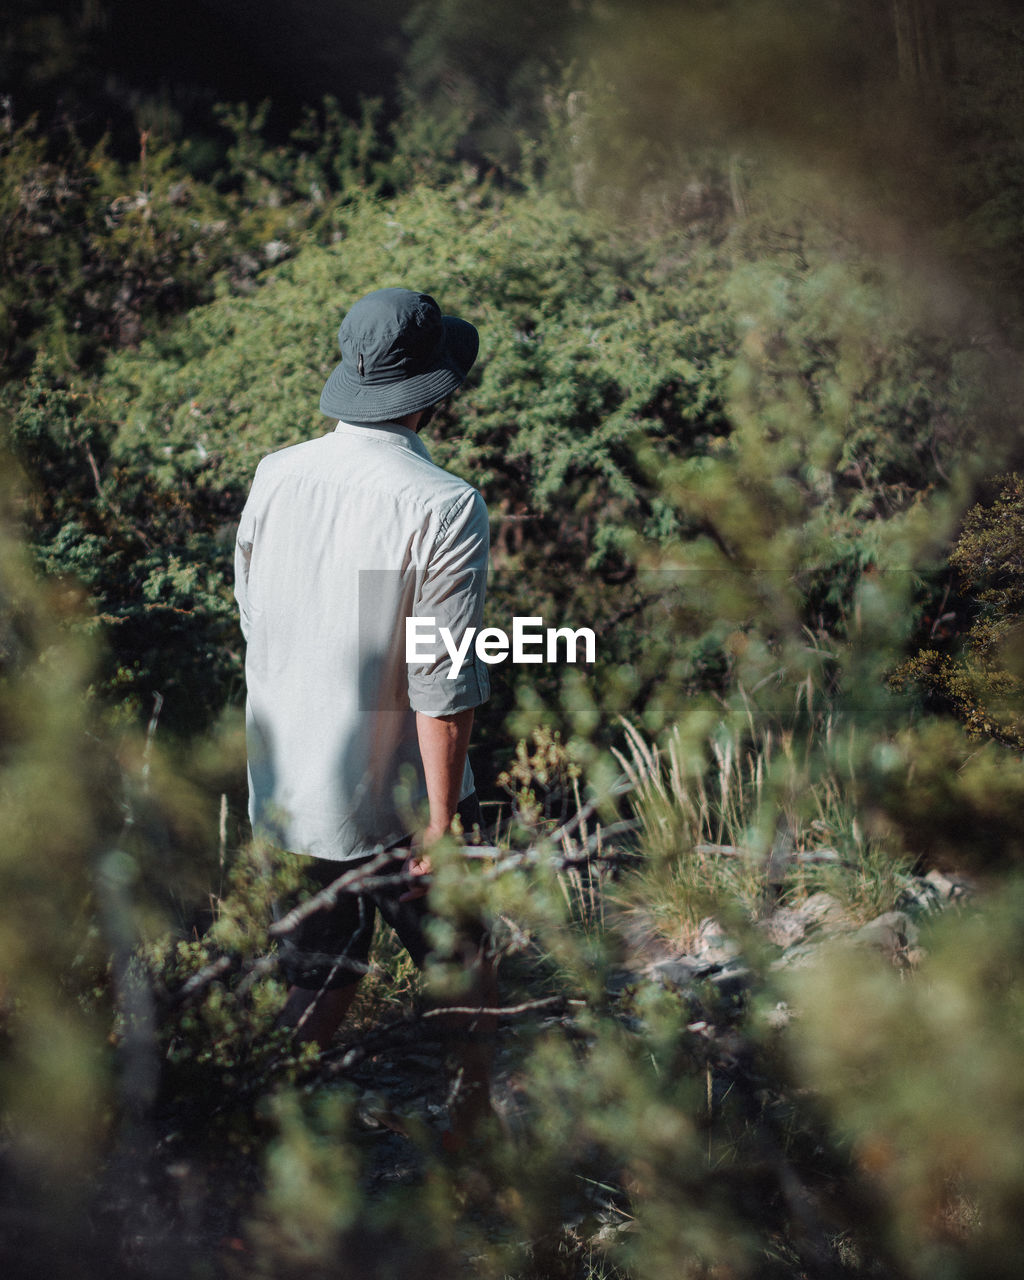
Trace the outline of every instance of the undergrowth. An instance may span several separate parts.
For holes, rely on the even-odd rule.
[[[614,752],[631,784],[642,856],[614,892],[618,903],[644,916],[664,939],[684,949],[694,943],[702,920],[719,913],[754,920],[781,904],[796,906],[820,890],[837,898],[852,921],[863,923],[894,907],[905,888],[908,861],[891,840],[865,836],[851,779],[829,769],[812,776],[807,750],[801,750],[794,728],[755,720],[753,708],[744,695],[744,720],[724,723],[697,755],[686,745],[678,728],[669,734],[663,748],[647,742],[635,726],[623,720],[625,747]],[[827,749],[832,727],[827,720],[809,731],[819,731]]]

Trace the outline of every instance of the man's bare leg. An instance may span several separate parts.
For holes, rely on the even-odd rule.
[[[291,986],[286,1002],[277,1019],[277,1026],[294,1028],[294,1040],[298,1045],[314,1041],[323,1049],[327,1047],[350,1008],[357,993],[358,983],[353,983],[344,987],[325,990],[313,990]]]

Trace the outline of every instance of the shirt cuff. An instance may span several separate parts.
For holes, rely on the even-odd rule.
[[[489,676],[485,665],[473,664],[462,669],[457,676],[451,679],[444,673],[419,674],[408,672],[409,703],[415,711],[433,717],[449,715],[480,705],[489,698],[490,690]]]

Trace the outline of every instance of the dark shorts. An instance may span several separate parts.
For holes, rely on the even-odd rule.
[[[340,892],[334,905],[311,913],[279,940],[281,971],[290,985],[310,990],[335,989],[356,983],[366,971],[378,913],[392,928],[418,968],[422,968],[430,948],[423,927],[430,916],[428,894],[403,903],[400,899],[411,887],[407,878],[402,877],[404,856],[398,856],[373,871],[373,878],[393,882],[362,892]],[[316,892],[359,867],[375,862],[381,855],[375,854],[339,862],[307,857],[305,873],[311,892]],[[480,821],[480,805],[475,792],[459,803],[458,812],[467,833]],[[469,941],[477,948],[483,942],[484,930],[471,928]],[[398,843],[408,846],[408,839]]]

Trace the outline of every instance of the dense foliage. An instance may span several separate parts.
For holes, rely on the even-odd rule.
[[[240,290],[226,274],[218,298],[108,361],[100,378],[84,379],[41,357],[14,410],[14,437],[41,482],[36,542],[50,572],[73,575],[86,587],[110,635],[113,688],[144,709],[159,690],[168,726],[203,726],[240,684],[229,579],[232,530],[256,462],[267,451],[330,427],[315,410],[318,389],[335,358],[333,332],[345,302],[379,283],[416,282],[480,324],[484,343],[480,373],[435,423],[435,456],[479,486],[492,509],[496,575],[490,609],[499,624],[516,612],[591,620],[602,630],[603,664],[637,663],[636,679],[618,691],[593,689],[606,711],[635,710],[668,660],[675,679],[694,687],[725,632],[750,625],[749,612],[714,620],[705,609],[665,653],[651,638],[650,608],[665,608],[673,575],[716,567],[776,580],[799,570],[798,618],[826,633],[842,632],[852,585],[865,566],[905,571],[920,501],[949,491],[949,475],[970,476],[979,464],[974,413],[989,366],[982,351],[946,336],[924,306],[828,235],[773,239],[753,220],[724,238],[674,230],[637,241],[546,194],[492,191],[467,179],[390,198],[350,194],[329,213],[330,244],[283,256]],[[561,564],[573,592],[550,578],[551,561]]]
[[[972,619],[958,646],[924,647],[900,667],[894,678],[901,682],[917,681],[945,708],[951,710],[975,738],[991,738],[1017,750],[1024,748],[1024,726],[1021,721],[1022,668],[1021,661],[1022,590],[1021,518],[1024,513],[1024,492],[1020,475],[1005,476],[993,501],[975,506],[967,513],[963,528],[950,556],[963,598],[972,605]],[[930,639],[941,639],[945,631],[943,617],[952,621],[956,613],[946,613],[932,622]]]
[[[1019,1271],[1022,801],[1019,275],[1019,18],[995,0],[961,13],[937,0],[852,0],[812,16],[790,2],[523,6],[508,37],[477,4],[400,5],[408,48],[403,78],[354,114],[328,98],[283,128],[267,103],[223,106],[194,127],[174,93],[135,98],[113,78],[114,136],[66,117],[0,122],[2,425],[7,464],[0,511],[0,1161],[4,1259],[16,1275],[475,1276],[985,1278]],[[272,941],[296,868],[247,837],[241,735],[242,649],[230,587],[233,530],[258,458],[332,426],[316,409],[343,310],[365,290],[395,283],[425,289],[481,328],[475,373],[429,427],[433,457],[480,487],[492,516],[491,624],[520,613],[598,630],[595,664],[494,670],[495,695],[480,717],[477,770],[498,821],[494,849],[469,859],[454,841],[435,850],[436,961],[418,976],[383,937],[343,1041],[327,1054],[294,1053],[273,1023],[283,995]],[[463,997],[448,923],[469,910],[490,920],[501,956],[500,1125],[455,1161],[437,1150],[442,1044],[429,1002]],[[62,67],[71,100],[102,99],[70,36],[97,37],[112,6],[52,4],[49,25],[19,3],[2,53],[44,83]],[[781,955],[770,931],[824,895],[847,940]],[[425,1064],[438,1070],[390,1163],[386,1097]],[[679,979],[698,940],[714,935],[730,963]]]

